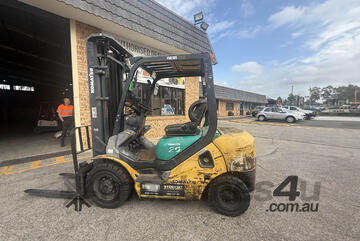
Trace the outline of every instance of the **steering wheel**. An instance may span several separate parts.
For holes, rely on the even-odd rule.
[[[151,108],[139,102],[138,105],[138,106],[146,111],[152,112],[151,111],[153,110]]]
[[[139,102],[136,105],[128,103],[125,103],[125,106],[131,108],[133,111],[138,112],[142,112],[138,109],[142,109],[148,112],[151,112],[152,110],[151,108]]]

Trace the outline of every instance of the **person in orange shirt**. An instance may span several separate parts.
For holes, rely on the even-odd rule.
[[[66,97],[65,99],[64,97],[64,104],[59,105],[57,111],[59,118],[62,122],[62,130],[61,143],[61,147],[64,147],[65,145],[65,138],[68,130],[70,131],[74,126],[74,118],[73,116],[74,112],[74,108],[72,104],[71,106],[71,102],[70,99]]]

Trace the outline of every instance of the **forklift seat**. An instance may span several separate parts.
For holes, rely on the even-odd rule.
[[[180,124],[172,124],[165,127],[166,136],[168,137],[179,136],[187,136],[198,135],[200,131],[197,127],[199,126],[203,117],[206,112],[207,108],[207,101],[203,99],[202,99],[193,103],[190,107],[188,113],[191,122],[184,123]]]

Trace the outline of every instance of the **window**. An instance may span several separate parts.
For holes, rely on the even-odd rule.
[[[282,110],[280,108],[274,107],[272,109],[271,107],[271,112],[281,112]]]
[[[234,103],[230,102],[227,102],[226,105],[226,110],[229,111],[234,109]]]
[[[271,108],[266,108],[262,111],[266,112],[270,112],[271,110]]]
[[[152,94],[151,98],[150,103],[145,103],[146,99],[147,85],[145,84],[137,83],[134,89],[133,94],[139,99],[141,99],[141,102],[148,106],[152,108],[153,110],[150,115],[153,116],[157,116],[180,115],[185,115],[185,109],[184,111],[185,105],[184,101],[185,99],[184,94],[184,89],[164,86],[159,86],[156,96]]]
[[[10,90],[10,85],[6,84],[0,84],[0,89],[3,90]]]
[[[290,107],[290,110],[297,110],[297,108],[295,107]]]

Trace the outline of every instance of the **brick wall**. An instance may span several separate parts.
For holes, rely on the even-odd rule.
[[[94,33],[101,32],[101,30],[80,22],[76,22],[77,58],[78,74],[79,88],[80,106],[80,110],[75,111],[80,111],[80,125],[89,125],[91,121],[90,119],[90,115],[88,81],[87,63],[86,54],[86,39],[90,34]],[[170,124],[181,123],[189,121],[187,114],[188,109],[192,103],[199,99],[199,90],[198,77],[192,77],[190,78],[186,78],[185,85],[185,115],[181,116],[160,116],[148,117],[146,124],[152,126],[152,128],[147,134],[147,138],[158,138],[164,135],[164,130],[165,126]]]
[[[232,111],[234,114],[234,116],[240,116],[240,102],[232,101],[223,100],[219,100],[218,99],[219,103],[217,114],[219,117],[223,117],[228,116],[228,110],[226,110],[226,104],[227,102],[231,102],[234,103],[234,109]],[[243,114],[244,115],[246,115],[247,110],[246,112],[244,109]]]
[[[80,126],[86,125],[90,125],[91,120],[90,119],[89,91],[88,86],[88,73],[87,68],[86,45],[86,39],[90,34],[100,32],[100,30],[96,28],[86,24],[80,22],[76,22],[76,28],[77,50],[77,54],[78,76],[79,86],[80,108]]]

